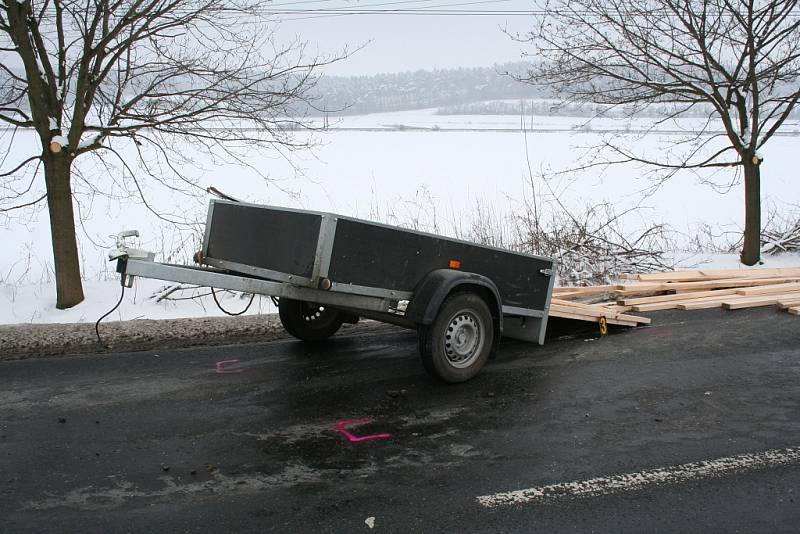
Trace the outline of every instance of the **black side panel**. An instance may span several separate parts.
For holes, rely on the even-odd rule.
[[[523,255],[466,244],[444,238],[419,234],[347,219],[338,219],[329,273],[329,277],[334,282],[409,291],[413,291],[418,283],[430,272],[436,269],[448,268],[450,260],[461,261],[461,271],[485,275],[496,284],[504,305],[543,310],[546,304],[549,277],[542,275],[539,270],[552,268],[552,262]]]
[[[213,259],[224,260],[311,278],[320,227],[321,219],[319,215],[292,212],[232,203],[214,202],[206,256]]]

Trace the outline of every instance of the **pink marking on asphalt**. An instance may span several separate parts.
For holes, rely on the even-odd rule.
[[[217,362],[215,371],[219,374],[228,374],[239,373],[244,370],[240,368],[232,368],[229,366],[238,364],[239,360],[237,358],[232,360],[226,360]]]
[[[371,419],[359,419],[355,420],[340,421],[336,423],[336,430],[347,438],[351,442],[358,442],[377,439],[391,438],[392,434],[384,433],[366,436],[356,436],[348,430],[348,427],[357,426],[369,423]]]

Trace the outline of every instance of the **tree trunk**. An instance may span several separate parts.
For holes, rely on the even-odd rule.
[[[745,193],[745,218],[744,241],[740,259],[744,265],[754,265],[760,261],[761,233],[760,175],[760,165],[754,165],[752,161],[743,160]]]
[[[56,308],[61,309],[70,308],[84,300],[76,237],[73,204],[70,182],[70,163],[66,153],[53,154],[45,152],[44,157],[45,176],[55,271],[57,297]]]

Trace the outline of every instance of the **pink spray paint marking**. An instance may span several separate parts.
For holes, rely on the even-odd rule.
[[[243,369],[237,367],[239,360],[234,358],[233,360],[225,360],[217,362],[215,371],[219,374],[228,374],[239,373],[243,371]]]
[[[371,422],[371,419],[358,419],[356,420],[350,420],[337,422],[335,426],[337,431],[347,438],[351,442],[358,442],[377,439],[391,438],[391,434],[385,433],[366,436],[357,436],[348,430],[348,427],[358,426]]]

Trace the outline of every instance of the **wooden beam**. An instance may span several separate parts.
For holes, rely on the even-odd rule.
[[[589,322],[599,323],[601,317],[583,315],[556,310],[551,310],[549,316]],[[625,321],[617,319],[607,319],[606,320],[608,324],[636,327],[638,323],[633,321]]]
[[[800,296],[800,292],[776,295],[766,295],[755,297],[749,297],[738,299],[727,300],[723,303],[723,307],[727,309],[738,309],[763,306],[774,305],[782,298],[790,298],[794,296]]]
[[[713,308],[717,307],[721,307],[723,303],[722,299],[711,299],[707,300],[700,300],[693,302],[686,302],[676,307],[680,310],[695,310]]]
[[[695,302],[690,301],[680,305],[677,309],[686,310],[691,310],[704,309],[723,306],[727,309],[739,309],[749,307],[756,307],[776,304],[783,295],[764,295],[760,296],[730,296],[717,299],[707,298],[709,299],[699,299]]]
[[[608,321],[615,320],[645,324],[650,324],[651,320],[649,318],[624,314],[602,309],[598,310],[597,307],[585,306],[565,305],[551,302],[550,310],[576,315],[581,315],[595,318],[599,320],[599,317],[605,317]]]
[[[675,309],[686,309],[680,306],[691,304],[700,303],[707,301],[720,301],[721,304],[720,297],[709,297],[704,299],[688,299],[673,301],[660,302],[649,304],[644,304],[633,306],[631,311],[640,312],[657,311]]]
[[[800,276],[800,267],[791,267],[787,268],[765,268],[743,269],[706,269],[652,273],[644,273],[637,275],[635,279],[642,281],[660,281],[664,282],[672,280],[679,281],[701,281],[714,279],[731,278],[743,278],[793,276]]]
[[[614,292],[621,287],[618,285],[605,285],[601,286],[579,287],[568,287],[554,288],[554,296],[555,296],[561,299],[570,298],[578,298],[586,296],[595,296]]]
[[[791,298],[778,300],[777,304],[780,308],[785,309],[797,306],[800,306],[800,297],[796,298]]]
[[[733,278],[699,282],[650,283],[634,284],[624,284],[622,289],[615,292],[615,296],[622,297],[645,292],[671,291],[688,290],[688,289],[701,290],[721,289],[745,287],[773,284],[785,282],[795,282],[800,281],[800,277],[783,277],[781,278],[756,278],[752,279],[740,278]]]
[[[739,289],[734,288],[730,289],[725,289],[702,291],[690,291],[679,293],[638,298],[624,299],[617,301],[626,306],[636,306],[642,304],[650,304],[678,300],[686,300],[694,298],[701,298],[715,296],[722,296],[735,294]]]
[[[783,293],[791,292],[796,290],[800,290],[800,283],[780,283],[778,284],[773,284],[762,286],[752,287],[744,289],[737,289],[737,294],[748,296],[762,295],[766,294]]]
[[[554,293],[573,292],[579,291],[588,295],[609,292],[619,289],[619,285],[615,284],[613,285],[604,285],[580,287],[574,286],[576,287],[565,286],[555,287],[553,291]]]
[[[633,306],[633,311],[640,312],[674,309],[679,309],[683,310],[692,309],[700,309],[718,307],[724,302],[732,298],[737,298],[741,296],[734,293],[727,293],[732,290],[721,290],[716,292],[708,292],[712,295],[699,298],[691,296],[691,294],[683,294],[685,299]],[[721,295],[713,293],[722,293]]]

